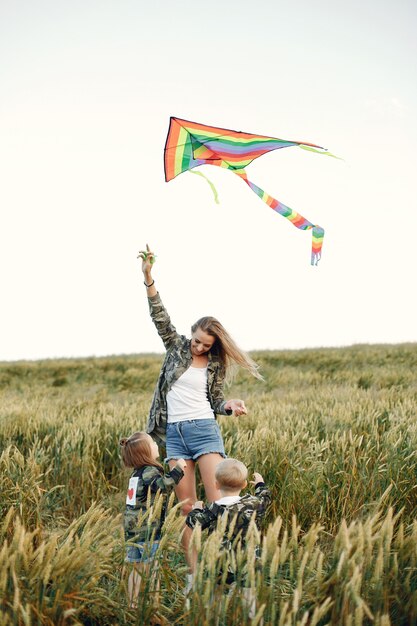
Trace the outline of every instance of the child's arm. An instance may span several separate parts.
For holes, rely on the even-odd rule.
[[[162,492],[167,492],[172,490],[176,484],[178,484],[184,475],[183,469],[182,469],[180,464],[177,464],[167,475],[163,474],[161,475],[160,471],[155,466],[147,466],[142,475],[143,483],[147,485],[152,492],[155,493],[159,490]]]
[[[202,502],[199,501],[194,504],[193,508],[187,516],[186,519],[186,523],[189,528],[194,529],[198,522],[201,526],[202,530],[209,528],[212,530],[216,526],[217,518],[210,510],[208,507],[204,507]]]
[[[257,519],[265,515],[266,511],[271,503],[272,500],[270,490],[266,486],[264,482],[263,477],[258,472],[254,472],[254,480],[251,484],[255,484],[255,496],[259,499],[260,503],[257,512]]]

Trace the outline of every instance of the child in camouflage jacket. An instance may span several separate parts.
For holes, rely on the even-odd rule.
[[[155,555],[161,534],[161,530],[165,517],[165,507],[163,503],[160,516],[149,524],[147,520],[142,526],[138,526],[138,515],[152,505],[158,492],[165,494],[169,493],[184,475],[184,470],[186,463],[184,459],[178,459],[176,464],[169,474],[165,475],[162,466],[157,460],[159,456],[159,450],[157,445],[151,437],[146,432],[136,432],[128,438],[120,439],[121,453],[124,466],[135,468],[130,478],[126,499],[126,506],[124,516],[124,527],[126,544],[126,562],[134,564],[128,580],[128,593],[131,607],[136,607],[141,584],[141,578],[140,574],[147,570]]]
[[[234,545],[239,538],[244,544],[250,521],[256,512],[256,523],[263,517],[271,501],[270,490],[265,486],[262,476],[258,473],[254,472],[254,481],[250,481],[255,485],[255,495],[247,494],[240,496],[240,491],[247,486],[247,477],[248,471],[245,465],[236,459],[228,458],[218,464],[215,471],[216,486],[219,490],[222,497],[216,501],[205,506],[201,501],[197,501],[186,519],[186,523],[192,530],[198,522],[203,530],[208,529],[209,533],[216,529],[218,518],[227,515],[231,523],[236,516],[236,522],[230,538],[228,531],[223,540],[223,547],[228,548],[230,544]]]
[[[219,518],[227,517],[226,529],[222,542],[222,550],[232,551],[240,541],[245,546],[246,536],[250,523],[254,516],[257,526],[264,515],[271,501],[270,490],[265,486],[262,476],[255,471],[254,475],[255,495],[247,494],[240,496],[240,491],[247,486],[247,479],[248,471],[245,465],[236,459],[228,458],[218,464],[215,471],[216,487],[220,490],[221,498],[216,501],[205,506],[201,501],[196,502],[186,519],[186,524],[193,529],[199,523],[202,529],[208,529],[209,534],[217,528]],[[255,607],[255,591],[244,587],[244,595],[249,611],[249,616],[254,617]],[[229,569],[225,583],[232,584],[235,580],[235,573]]]

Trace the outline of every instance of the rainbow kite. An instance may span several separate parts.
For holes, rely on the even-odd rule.
[[[291,146],[297,146],[303,149],[333,156],[323,148],[314,144],[303,142],[285,140],[205,125],[177,118],[171,117],[165,148],[165,177],[167,182],[183,172],[205,164],[214,165],[232,170],[236,174],[243,179],[256,194],[274,210],[290,220],[294,226],[302,230],[312,230],[312,247],[311,264],[316,266],[320,259],[324,233],[324,229],[310,222],[298,213],[272,197],[249,180],[244,168],[254,160],[270,151]],[[216,202],[218,201],[214,186],[210,183],[214,193]],[[202,172],[192,172],[203,176]]]

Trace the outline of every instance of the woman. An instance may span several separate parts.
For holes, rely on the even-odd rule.
[[[183,479],[175,488],[178,499],[183,502],[182,514],[187,516],[197,498],[194,466],[198,463],[208,502],[220,498],[220,493],[216,487],[214,475],[216,466],[225,456],[223,441],[215,414],[240,416],[248,413],[242,399],[224,400],[223,390],[226,374],[234,365],[241,365],[259,379],[258,367],[252,359],[238,348],[221,324],[213,317],[200,318],[191,328],[192,336],[191,340],[178,333],[173,325],[156,289],[151,268],[156,257],[147,244],[146,250],[138,252],[141,258],[151,317],[167,351],[154,394],[146,431],[159,443],[165,445],[170,468],[174,467],[180,457],[187,461]],[[188,545],[189,528],[185,530],[184,545]]]

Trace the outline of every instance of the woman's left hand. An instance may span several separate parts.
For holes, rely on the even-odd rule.
[[[233,399],[227,401],[225,407],[226,410],[232,410],[234,414],[234,415],[238,416],[247,414],[247,410],[244,401],[239,399]]]

